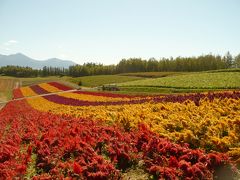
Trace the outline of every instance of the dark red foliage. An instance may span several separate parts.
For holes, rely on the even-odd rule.
[[[57,82],[50,82],[47,84],[49,84],[59,89],[64,91],[73,89],[69,87],[64,85]]]
[[[51,93],[46,90],[42,88],[38,85],[34,85],[29,87],[36,93],[39,94],[46,94]]]
[[[77,174],[79,174],[83,171],[81,166],[76,162],[74,162],[73,165],[73,172]]]
[[[148,130],[144,127],[140,126],[140,129],[136,135],[139,142],[137,142],[138,150],[143,153],[142,159],[144,159],[147,170],[156,177],[160,178],[169,179],[176,179],[180,178],[187,179],[203,179],[212,178],[214,169],[219,166],[223,166],[229,163],[229,159],[225,154],[219,153],[213,153],[207,154],[203,151],[198,149],[193,150],[189,148],[187,144],[181,145],[172,143],[166,139],[162,139]]]

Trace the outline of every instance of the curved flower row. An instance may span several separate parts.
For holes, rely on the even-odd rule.
[[[13,99],[16,99],[24,97],[23,96],[22,90],[19,88],[15,89],[13,89]]]
[[[46,96],[46,100],[47,99],[50,101],[61,104],[72,105],[78,106],[85,105],[85,106],[89,104],[89,105],[93,105],[95,104],[90,102],[102,102],[101,104],[105,105],[105,102],[114,102],[121,101],[120,104],[128,102],[129,103],[137,103],[151,99],[150,97],[142,98],[118,98],[115,96],[114,98],[110,97],[99,96],[98,94],[97,99],[95,95],[88,95],[84,92],[78,91],[74,91],[76,92],[68,93],[67,92],[55,95]],[[31,86],[31,89],[37,94],[48,94],[55,91],[51,91],[51,87],[50,85],[46,85],[44,88],[42,84],[41,86],[35,85],[36,86]],[[47,90],[50,89],[50,91]],[[98,105],[100,103],[96,104]]]
[[[73,105],[77,106],[86,105],[90,102],[96,102],[96,105],[108,105],[104,103],[105,102],[114,102],[118,101],[120,105],[125,103],[130,104],[140,103],[152,101],[156,103],[161,102],[179,102],[181,103],[188,100],[194,101],[195,104],[198,105],[201,99],[207,98],[212,101],[215,98],[225,98],[240,99],[240,92],[230,92],[212,93],[208,93],[184,95],[177,95],[155,96],[132,96],[116,94],[106,93],[93,92],[79,91],[75,91],[67,93],[61,93],[57,95],[52,97],[48,97],[48,100],[61,104],[63,101],[65,105]],[[72,89],[67,87],[56,82],[52,82],[48,83],[44,83],[37,85],[30,86],[31,90],[29,90],[29,87],[25,87],[21,88],[21,90],[25,96],[31,96],[41,94],[47,94],[55,92]],[[99,102],[103,102],[103,103],[104,104],[99,104]],[[95,105],[91,103],[89,105]]]
[[[57,94],[61,97],[69,98],[78,100],[82,101],[97,102],[108,102],[125,101],[123,102],[128,101],[141,99],[139,97],[135,98],[129,98],[111,97],[98,96],[89,94],[89,95],[85,93],[85,94],[80,91],[74,91],[76,92],[71,92],[67,93],[67,92],[59,94]]]
[[[117,98],[113,98],[105,97],[97,95],[93,95],[95,94],[91,92],[74,91],[76,92],[66,93],[62,93],[57,95],[53,95],[45,96],[46,99],[55,103],[68,105],[75,106],[89,106],[108,105],[112,105],[133,104],[137,104],[147,102],[152,102],[156,103],[163,102],[183,102],[189,100],[193,101],[196,105],[199,105],[200,100],[206,98],[207,98],[212,101],[215,97],[220,99],[225,98],[239,99],[240,97],[240,92],[236,92],[228,93],[230,92],[220,93],[197,94],[193,95],[194,94],[188,95],[180,95],[176,96],[170,95],[164,96],[160,96],[129,98]],[[22,89],[24,96],[31,96],[34,94],[33,91],[35,92],[35,95],[42,94],[48,94],[52,91],[48,91],[40,86],[36,85],[29,87],[32,89],[30,90],[29,91],[28,87],[22,88]]]
[[[167,140],[148,130],[146,126],[140,125],[138,129],[130,131],[126,131],[118,126],[109,126],[105,125],[100,121],[93,121],[89,119],[77,118],[66,116],[60,116],[42,112],[33,109],[23,100],[9,103],[0,113],[1,119],[0,124],[1,142],[0,155],[0,178],[5,179],[62,179],[66,177],[78,179],[119,179],[124,172],[131,168],[143,169],[147,174],[148,177],[152,176],[161,179],[212,179],[216,173],[216,169],[231,165],[227,156],[220,153],[206,153],[202,150],[197,149],[193,150],[186,144],[175,144]],[[227,169],[232,176],[234,173],[231,169]]]
[[[49,82],[48,84],[57,88],[63,91],[71,90],[72,88],[69,87],[64,85],[57,82]]]
[[[44,89],[50,93],[55,92],[64,91],[60,89],[47,83],[42,83],[37,85],[39,86],[39,87],[43,89]]]
[[[51,85],[47,83],[42,83],[40,84],[27,87],[22,87],[18,89],[14,89],[13,94],[15,99],[23,97],[34,96],[40,94],[47,94],[49,93],[62,91],[61,89],[57,88],[56,87]],[[42,90],[40,92],[36,94],[34,91],[28,89],[38,89]],[[23,93],[22,94],[21,96],[19,92]]]
[[[78,100],[82,101],[85,105],[84,101],[96,102],[107,102],[126,101],[138,100],[143,98],[146,99],[151,99],[151,97],[133,96],[126,95],[122,95],[107,93],[92,92],[80,91],[65,92],[63,91],[70,90],[72,89],[67,87],[56,82],[51,82],[49,83],[43,83],[36,85],[35,85],[28,87],[24,87],[20,88],[24,96],[33,96],[43,94],[47,94],[55,92],[62,92],[57,94],[59,100],[62,96],[63,97],[61,101],[69,102],[67,103],[71,105],[71,101],[73,101],[73,104],[79,105],[79,102],[75,101]],[[66,98],[71,98],[69,99],[64,99]]]
[[[44,98],[52,102],[59,103],[57,104],[62,104],[78,106],[98,105],[106,105],[117,104],[136,103],[140,103],[145,101],[151,97],[141,98],[119,98],[115,97],[113,98],[111,97],[97,96],[89,94],[90,95],[85,94],[85,92],[79,91],[75,91],[73,92],[65,92],[59,93],[55,95],[50,95],[44,96]],[[25,87],[21,88],[22,94],[26,97],[31,96],[35,96],[41,94],[47,94],[51,93],[47,91],[39,86],[35,85],[36,86],[29,87]]]

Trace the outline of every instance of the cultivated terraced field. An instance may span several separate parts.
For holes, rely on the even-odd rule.
[[[120,83],[119,85],[124,87],[125,86],[148,87],[153,87],[168,88],[189,89],[239,89],[240,87],[240,72],[218,72],[214,73],[196,73],[184,75],[179,75],[177,76],[158,78],[141,80],[128,82],[124,83]]]
[[[67,81],[72,82],[78,84],[80,81],[82,84],[82,86],[93,87],[100,86],[106,84],[119,83],[132,81],[136,80],[145,79],[141,77],[132,76],[128,76],[114,75],[97,75],[95,76],[87,76],[71,78],[66,78]]]
[[[0,112],[1,119],[0,124],[0,177],[9,178],[62,179],[66,177],[78,179],[117,179],[121,178],[150,179],[211,179],[224,176],[230,179],[237,178],[238,172],[236,165],[240,163],[240,92],[224,92],[186,95],[148,96],[132,96],[98,92],[74,91],[65,93],[47,95],[10,102]],[[56,82],[51,82],[22,88],[14,90],[14,98],[33,96],[72,89]]]

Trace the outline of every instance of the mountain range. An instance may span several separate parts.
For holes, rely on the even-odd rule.
[[[0,67],[2,66],[13,65],[18,66],[22,66],[26,67],[27,66],[36,69],[40,69],[44,67],[44,66],[53,67],[61,67],[67,68],[72,65],[75,65],[76,63],[72,61],[68,60],[63,60],[55,58],[53,58],[45,60],[36,60],[29,57],[23,54],[19,53],[15,54],[7,55],[1,55],[0,53]]]

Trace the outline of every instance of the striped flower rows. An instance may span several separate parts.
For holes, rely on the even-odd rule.
[[[5,108],[6,114],[11,109],[16,113],[20,110],[24,115],[19,120],[24,117],[33,122],[30,126],[28,132],[24,126],[25,134],[19,135],[20,139],[24,136],[24,146],[16,144],[16,152],[22,148],[24,162],[18,162],[25,165],[13,170],[13,173],[28,174],[32,166],[36,167],[34,176],[41,178],[58,178],[69,177],[87,179],[114,179],[121,178],[124,172],[132,168],[143,170],[144,176],[150,178],[175,179],[213,179],[215,168],[229,163],[228,155],[234,163],[240,163],[240,92],[226,92],[180,95],[152,96],[132,96],[107,93],[79,91],[63,92],[55,94],[48,93],[71,90],[71,88],[56,82],[52,82],[22,88],[14,91],[15,98],[33,96]],[[16,163],[16,157],[20,155],[15,153],[3,167],[8,168],[12,163]],[[0,126],[4,127],[0,133],[4,134],[11,121],[9,117]],[[44,94],[44,96],[35,97],[40,94]],[[13,125],[19,128],[23,125]],[[228,176],[235,174],[228,169],[232,173]],[[6,155],[2,154],[5,159]]]
[[[32,107],[40,111],[47,112],[51,112],[55,114],[66,114],[78,117],[96,120],[102,120],[108,124],[116,124],[120,125],[126,130],[137,128],[139,123],[144,123],[154,132],[158,133],[162,137],[168,138],[178,143],[187,142],[194,148],[199,147],[208,150],[216,150],[222,152],[227,152],[240,162],[240,152],[237,153],[239,147],[240,137],[240,92],[226,92],[218,93],[198,94],[171,96],[135,97],[131,98],[127,96],[117,95],[102,93],[77,91],[69,93],[62,93],[65,95],[51,95],[29,99],[27,101]],[[22,90],[24,96],[42,94],[46,94],[51,92],[41,86],[33,86],[28,88],[28,92]],[[54,82],[53,86],[58,87],[63,86]],[[76,98],[78,95],[86,98],[84,99]]]
[[[152,99],[151,97],[145,97],[133,96],[123,95],[111,94],[94,92],[78,91],[77,90],[69,92],[63,92],[69,90],[73,90],[55,82],[53,83],[43,83],[38,85],[34,85],[29,87],[23,87],[22,86],[21,91],[24,97],[40,95],[44,94],[44,95],[55,92],[61,92],[56,95],[52,95],[46,96],[46,99],[53,102],[61,104],[80,106],[88,105],[94,105],[97,101],[96,105],[105,105],[107,101],[108,102],[110,102],[106,104],[114,104],[119,101],[119,104],[128,103],[137,103]]]

